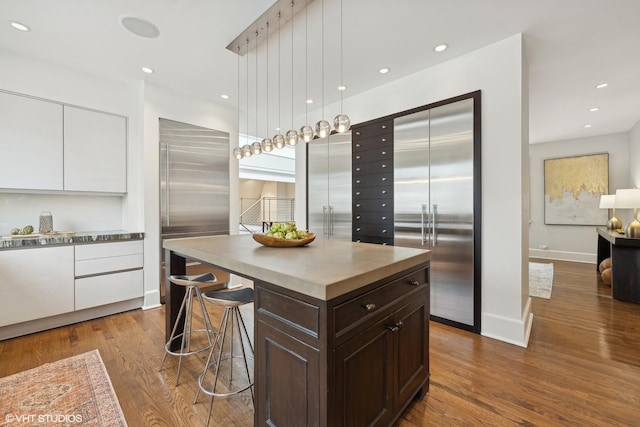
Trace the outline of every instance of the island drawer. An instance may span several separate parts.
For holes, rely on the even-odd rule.
[[[397,300],[413,290],[426,286],[428,279],[427,269],[422,269],[392,281],[369,292],[358,296],[333,307],[333,320],[334,337],[338,337],[366,322],[372,317],[381,312],[386,308],[394,304]]]

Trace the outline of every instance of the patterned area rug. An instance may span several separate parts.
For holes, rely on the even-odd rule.
[[[529,290],[530,296],[539,298],[550,299],[551,295],[553,279],[553,263],[541,263],[529,262]]]
[[[123,427],[127,425],[107,372],[97,349],[89,352],[47,364],[0,379],[0,426],[68,426],[85,425],[111,427]]]

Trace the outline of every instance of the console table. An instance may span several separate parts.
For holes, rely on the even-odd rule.
[[[612,279],[612,298],[619,300],[640,303],[640,238],[628,238],[623,234],[617,232],[603,227],[597,227],[598,238],[597,259],[597,268],[604,259],[611,257]]]
[[[425,250],[318,238],[308,246],[295,248],[270,248],[261,246],[248,236],[219,236],[166,240],[164,246],[168,263],[168,274],[185,274],[185,258],[198,260],[254,281],[255,295],[254,311],[255,373],[255,426],[300,426],[318,427],[389,426],[398,418],[413,398],[426,394],[429,384],[429,264],[431,253]],[[167,281],[166,296],[166,329],[169,334],[176,319],[184,288]]]

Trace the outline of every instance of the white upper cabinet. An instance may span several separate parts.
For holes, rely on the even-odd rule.
[[[0,92],[0,158],[2,162],[0,169],[0,188],[9,189],[57,190],[63,190],[63,135],[62,104]]]
[[[82,191],[123,193],[127,192],[127,127],[126,118],[119,116],[64,105],[64,191]]]

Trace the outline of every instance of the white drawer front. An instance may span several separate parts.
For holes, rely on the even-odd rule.
[[[143,296],[143,270],[130,271],[84,278],[75,280],[75,310],[79,310],[136,298]]]
[[[118,242],[108,243],[101,243],[81,245],[76,245],[75,250],[75,261],[118,256],[138,254],[143,254],[143,240],[137,240],[135,241]]]
[[[75,276],[78,277],[119,271],[136,268],[141,268],[143,265],[143,255],[140,254],[133,255],[117,256],[106,258],[101,258],[85,260],[75,262]]]

